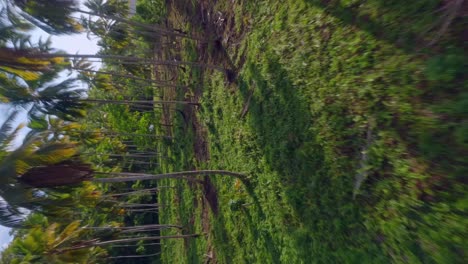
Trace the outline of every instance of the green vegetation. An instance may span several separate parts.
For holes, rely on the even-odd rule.
[[[359,1],[329,1],[325,4],[319,1],[259,1],[236,4],[218,3],[213,12],[221,11],[226,21],[237,26],[223,32],[228,37],[244,36],[240,43],[226,43],[227,53],[239,70],[236,83],[229,83],[223,74],[213,73],[203,75],[204,87],[199,117],[208,131],[210,160],[197,165],[203,168],[223,168],[247,173],[250,177],[248,186],[231,179],[213,179],[218,193],[219,212],[210,216],[211,233],[204,251],[189,246],[183,258],[186,263],[200,261],[207,252],[215,251],[215,259],[221,263],[384,263],[392,262],[425,263],[461,263],[465,255],[463,250],[466,237],[466,193],[461,179],[466,171],[464,132],[465,115],[463,93],[466,81],[463,77],[466,54],[456,47],[457,37],[462,29],[455,25],[436,49],[425,44],[431,40],[431,34],[422,35],[427,28],[440,26],[433,19],[434,11],[440,4],[436,1],[410,4],[401,2]],[[203,213],[191,188],[179,186],[183,189],[169,198],[163,193],[160,198],[172,202],[176,196],[193,207],[191,214],[162,211],[162,219],[177,219],[185,223],[194,223],[192,217]],[[180,255],[181,241],[168,241],[166,261]],[[214,50],[211,59],[215,60],[219,52]]]
[[[43,56],[31,55],[32,46],[13,49],[7,40],[0,37],[0,93],[2,101],[35,106],[30,113],[31,141],[15,152],[7,147],[18,131],[13,129],[10,118],[0,130],[0,172],[6,172],[2,183],[15,183],[1,190],[7,206],[0,205],[0,222],[16,227],[20,225],[28,229],[14,229],[15,239],[3,253],[0,263],[19,263],[20,258],[35,263],[459,263],[466,259],[467,196],[466,186],[468,134],[468,85],[464,72],[468,58],[464,48],[466,19],[463,1],[297,0],[273,1],[170,1],[138,0],[137,15],[127,20],[124,1],[89,1],[87,5],[98,21],[68,21],[64,28],[56,25],[77,7],[62,7],[68,11],[51,20],[37,7],[13,1],[56,34],[87,30],[100,38],[100,55],[61,57],[42,47]],[[97,180],[123,172],[120,177],[183,171],[222,170],[241,173],[247,177],[205,176],[119,183],[82,183],[78,186],[41,189],[26,179],[37,179],[44,168],[57,168],[50,173],[51,182],[59,181],[62,166],[74,166],[82,172],[92,171]],[[64,69],[76,72],[78,77],[44,89]],[[78,79],[90,87],[86,99],[71,86]],[[91,69],[88,58],[105,62],[99,72]],[[34,212],[24,221],[23,216],[17,208],[26,208]],[[19,190],[25,195],[15,200],[9,194]],[[19,38],[15,34],[2,27],[11,38]],[[44,192],[34,198],[32,189]],[[26,82],[17,82],[11,73]]]

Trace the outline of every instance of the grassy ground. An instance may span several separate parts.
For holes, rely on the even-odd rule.
[[[203,263],[205,259],[221,263],[459,263],[466,257],[466,192],[462,178],[467,171],[466,157],[468,142],[466,81],[463,77],[465,54],[460,48],[460,40],[456,37],[462,29],[454,25],[435,45],[429,46],[443,23],[435,18],[444,16],[437,9],[441,7],[440,1],[420,1],[413,3],[401,1],[248,1],[211,3],[229,27],[221,27],[222,40],[226,53],[214,48],[207,62],[228,65],[225,53],[237,68],[237,79],[230,83],[222,72],[194,72],[184,78],[203,80],[203,94],[197,118],[208,131],[209,160],[200,162],[193,148],[197,133],[179,118],[181,129],[176,129],[177,147],[170,148],[174,163],[167,170],[194,168],[224,169],[247,173],[248,182],[220,176],[212,180],[217,190],[219,211],[208,213],[201,188],[194,183],[169,182],[178,188],[160,193],[160,198],[167,208],[160,215],[161,223],[181,223],[188,227],[187,231],[207,234],[195,240],[165,242],[163,260],[169,263]],[[193,44],[186,44],[185,58],[198,58],[201,49]]]

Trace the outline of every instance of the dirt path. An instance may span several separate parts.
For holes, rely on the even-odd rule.
[[[173,13],[168,22],[168,26],[178,29],[183,28],[183,23],[189,23],[193,29],[198,29],[198,32],[189,32],[198,36],[211,41],[203,42],[198,42],[196,51],[198,55],[198,62],[224,67],[226,76],[226,82],[232,83],[235,82],[238,70],[242,65],[234,65],[227,51],[233,46],[237,45],[244,36],[246,32],[237,32],[235,29],[235,20],[234,7],[229,7],[223,12],[215,10],[217,0],[202,0],[195,3],[185,0],[166,0],[169,10]],[[201,192],[204,198],[193,202],[201,209],[201,222],[203,233],[208,234],[207,251],[205,255],[205,263],[217,263],[215,250],[210,238],[211,229],[210,224],[210,210],[214,218],[218,215],[219,211],[218,192],[209,177],[205,177],[202,182],[201,187]],[[194,135],[193,142],[193,149],[195,158],[198,164],[207,162],[210,158],[209,147],[209,143],[207,139],[207,130],[200,121],[197,115],[197,108],[192,106],[187,105],[182,108],[182,112],[185,120],[185,129],[191,129]],[[203,94],[204,79],[206,74],[210,74],[210,70],[202,69],[200,76],[199,85],[191,92],[187,87],[186,95],[189,91],[191,95],[190,101],[199,102]],[[195,191],[199,190],[201,185],[190,183],[190,187]],[[166,120],[171,120],[174,118],[168,114]],[[174,91],[170,91],[169,96],[175,96]],[[232,6],[243,1],[236,1],[236,3],[230,2]],[[244,63],[241,58],[239,64]],[[177,57],[178,54],[171,54]],[[177,73],[172,73],[172,75],[177,75]]]

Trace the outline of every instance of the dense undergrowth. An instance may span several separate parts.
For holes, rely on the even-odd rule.
[[[466,54],[462,49],[459,37],[464,19],[458,17],[441,39],[436,39],[444,15],[437,10],[444,4],[433,0],[410,3],[400,1],[278,1],[243,2],[231,4],[227,1],[218,1],[214,8],[236,25],[224,34],[246,33],[239,43],[225,43],[226,52],[239,68],[237,80],[231,84],[222,73],[204,71],[201,109],[197,115],[208,131],[210,161],[198,163],[193,152],[190,134],[182,134],[184,148],[174,153],[175,167],[219,168],[243,172],[249,176],[248,184],[221,177],[213,180],[218,192],[219,212],[210,214],[210,231],[206,238],[188,242],[178,241],[165,242],[163,259],[167,262],[201,263],[209,255],[221,263],[459,263],[466,257],[463,248],[466,241],[466,192],[463,181],[466,170],[466,81],[463,77]],[[199,203],[202,193],[189,184],[178,182],[176,191],[161,193],[160,199],[176,208],[162,212],[160,218],[169,221],[177,220],[201,231],[203,208]],[[197,29],[197,24],[178,24],[182,26]]]

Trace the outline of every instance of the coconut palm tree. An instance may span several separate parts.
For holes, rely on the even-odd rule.
[[[127,18],[128,12],[128,1],[120,1],[88,0],[84,4],[89,10],[80,9],[78,1],[72,0],[37,0],[33,1],[23,0],[7,0],[12,10],[23,17],[30,22],[51,34],[69,34],[82,32],[83,28],[78,19],[73,18],[73,13],[78,13],[91,16],[96,17],[109,23],[122,23],[137,29],[142,29],[153,33],[193,39],[198,39],[195,37],[172,30],[160,25],[151,25],[135,21]]]
[[[206,170],[177,172],[162,174],[151,174],[124,172],[97,172],[92,169],[91,165],[84,163],[77,158],[78,152],[77,144],[72,142],[43,142],[42,136],[31,136],[22,146],[15,150],[9,152],[5,150],[4,158],[0,163],[0,174],[3,175],[0,179],[9,182],[17,182],[38,188],[45,187],[52,187],[72,185],[90,180],[96,182],[106,183],[115,182],[125,182],[141,180],[155,180],[167,178],[184,179],[191,176],[197,176],[222,175],[245,178],[243,174],[221,170]],[[94,175],[107,175],[112,176],[109,178],[102,178],[94,177]],[[10,140],[15,136],[9,136]]]
[[[64,251],[59,254],[55,253],[62,248],[70,246],[83,235],[84,231],[80,226],[80,221],[75,221],[63,227],[55,222],[46,227],[42,226],[37,226],[30,229],[22,236],[17,236],[10,244],[6,252],[2,252],[2,258],[7,258],[11,261],[6,263],[55,263],[59,264],[72,263],[96,263],[97,259],[104,257],[108,254],[104,249],[96,247],[83,247],[74,251]]]
[[[24,220],[25,216],[24,207],[18,205],[30,200],[30,197],[32,197],[32,193],[25,188],[21,188],[20,183],[13,182],[7,177],[0,177],[0,197],[2,198],[0,201],[0,224],[9,227],[16,227]],[[9,149],[18,132],[21,128],[21,126],[14,128],[13,125],[18,114],[18,111],[13,111],[2,125],[0,128],[0,160],[6,164],[0,168],[0,174],[9,174],[14,173],[15,169],[14,164],[8,163],[17,157],[9,154],[10,153]]]
[[[5,226],[14,227],[19,227],[27,215],[29,211],[43,211],[54,206],[58,209],[69,205],[71,201],[49,189],[38,190],[25,185],[14,178],[24,173],[30,168],[44,164],[60,164],[63,160],[71,159],[76,155],[77,151],[74,143],[64,142],[51,142],[45,145],[42,139],[42,135],[30,135],[24,139],[23,144],[16,148],[13,148],[12,143],[23,126],[22,124],[14,128],[15,120],[18,112],[14,110],[0,128],[0,197],[2,198],[0,204],[0,224]]]
[[[92,170],[90,165],[85,164],[78,161],[68,161],[56,164],[34,167],[18,177],[18,181],[37,188],[65,186],[78,184],[84,181],[89,181],[101,183],[132,182],[144,180],[156,180],[172,178],[175,179],[191,179],[188,177],[199,176],[203,176],[222,175],[245,179],[245,175],[244,174],[221,170],[208,170],[186,171],[158,174],[135,173],[127,172],[97,172]],[[112,177],[103,178],[93,177],[96,175],[107,175]]]
[[[34,81],[38,79],[41,74],[45,74],[54,71],[56,67],[63,66],[66,64],[63,58],[50,58],[46,59],[36,58],[25,58],[25,51],[48,52],[52,49],[50,47],[51,43],[49,38],[45,42],[41,39],[36,43],[32,44],[31,37],[27,32],[33,28],[28,24],[14,16],[9,15],[9,14],[4,7],[0,12],[0,73],[2,73],[2,78],[6,78],[9,75],[14,75],[26,81]]]
[[[78,100],[83,97],[86,90],[82,89],[76,89],[75,80],[71,79],[66,80],[58,84],[49,83],[54,80],[52,74],[43,74],[38,80],[31,82],[21,82],[16,79],[0,75],[0,99],[4,102],[9,103],[16,107],[21,107],[28,110],[29,117],[33,120],[41,117],[45,115],[54,115],[65,120],[74,120],[78,117],[83,117],[85,114],[86,102]]]
[[[35,226],[18,236],[11,242],[9,246],[2,254],[2,260],[9,260],[5,263],[36,263],[97,263],[99,258],[107,257],[107,251],[102,247],[123,245],[121,243],[128,243],[146,241],[159,241],[163,239],[168,239],[189,238],[199,236],[195,234],[183,235],[155,236],[138,236],[122,238],[113,238],[115,234],[122,232],[126,234],[138,233],[166,228],[181,228],[173,225],[152,225],[129,227],[80,227],[80,221],[73,221],[66,225],[61,225],[57,223],[53,223],[49,225],[46,222]],[[136,257],[145,255],[133,255]]]

